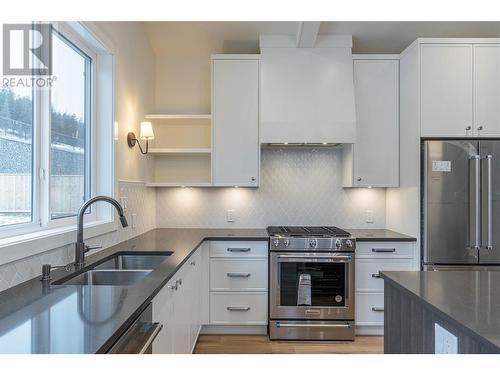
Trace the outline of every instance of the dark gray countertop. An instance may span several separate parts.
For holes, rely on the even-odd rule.
[[[393,241],[395,242],[416,241],[416,238],[390,230],[384,229],[345,229],[354,237],[356,237],[357,241],[363,242],[366,241],[380,241],[389,242]]]
[[[132,286],[57,286],[53,285],[45,286],[36,278],[14,287],[0,293],[0,353],[91,353],[106,352],[116,340],[147,306],[152,299],[204,240],[268,240],[267,230],[261,229],[156,229],[87,257],[87,264],[95,263],[119,251],[173,251],[173,254],[141,282]],[[57,280],[69,274],[65,270],[53,271],[53,279]]]
[[[45,286],[36,278],[4,291],[0,293],[0,353],[87,353],[106,352],[116,340],[144,309],[152,299],[204,240],[269,240],[266,229],[156,229],[148,232],[87,257],[87,264],[95,263],[117,252],[124,251],[174,251],[172,255],[140,283],[132,286],[87,286],[53,285]],[[373,230],[362,230],[350,229],[349,231],[360,241],[410,241],[415,239],[398,233],[381,229]],[[63,278],[73,271],[55,270],[53,274],[54,281]]]
[[[500,271],[465,271],[420,271],[408,272],[386,271],[381,272],[382,277],[388,282],[408,292],[416,297],[439,314],[444,315],[475,335],[500,348]]]

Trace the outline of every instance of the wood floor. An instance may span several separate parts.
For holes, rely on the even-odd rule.
[[[355,342],[305,342],[283,341],[270,341],[268,336],[260,335],[201,335],[198,340],[194,353],[197,354],[383,354],[383,336],[356,336]]]

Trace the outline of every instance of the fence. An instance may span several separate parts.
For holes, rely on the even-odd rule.
[[[23,213],[31,211],[31,174],[0,174],[0,213]],[[57,215],[76,212],[83,202],[84,196],[84,177],[80,175],[60,175],[51,177],[51,212]]]

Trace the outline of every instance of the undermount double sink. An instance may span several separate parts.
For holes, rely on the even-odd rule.
[[[69,276],[53,283],[56,285],[80,285],[97,286],[101,285],[114,286],[133,285],[138,283],[142,280],[169,257],[174,252],[168,251],[154,253],[138,252],[117,253],[101,261],[90,267],[90,269],[74,276]]]

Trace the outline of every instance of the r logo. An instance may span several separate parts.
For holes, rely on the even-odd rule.
[[[52,71],[51,66],[51,47],[52,43],[51,32],[52,27],[51,24],[3,24],[3,75],[19,75],[44,76],[51,75]]]

